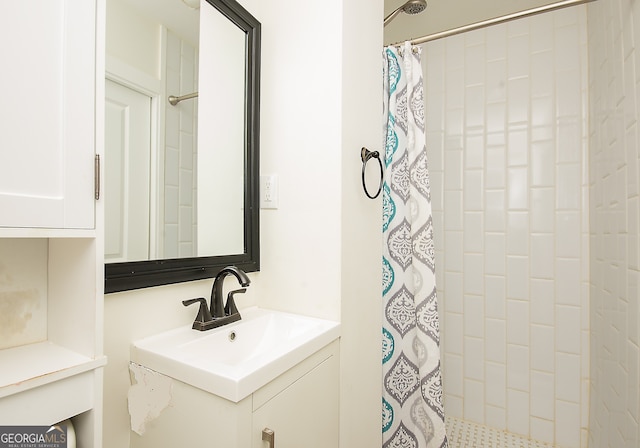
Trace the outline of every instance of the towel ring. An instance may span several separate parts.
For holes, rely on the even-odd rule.
[[[378,197],[382,189],[384,178],[384,171],[382,161],[380,155],[378,151],[369,151],[366,147],[362,147],[361,152],[361,159],[363,163],[362,168],[362,183],[365,194],[371,199],[374,199]],[[371,195],[368,190],[365,183],[365,175],[366,163],[372,158],[376,158],[378,161],[380,169],[380,182],[379,187],[375,195]]]

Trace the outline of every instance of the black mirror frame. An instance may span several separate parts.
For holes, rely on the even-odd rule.
[[[260,89],[261,23],[239,4],[234,0],[205,0],[224,15],[246,33],[245,48],[246,55],[245,88],[245,140],[244,157],[245,161],[244,236],[244,253],[220,256],[154,260],[105,264],[105,293],[111,293],[196,280],[214,277],[225,266],[234,265],[246,272],[256,272],[260,269],[259,218],[259,147]]]

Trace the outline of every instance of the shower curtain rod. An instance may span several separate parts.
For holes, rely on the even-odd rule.
[[[198,97],[198,92],[195,92],[181,96],[176,96],[172,95],[168,97],[168,100],[170,104],[174,106],[176,105],[180,102],[184,100],[190,99]]]
[[[493,25],[504,23],[509,21],[559,9],[591,2],[596,0],[565,0],[554,3],[494,18],[456,28],[408,40],[412,45],[416,45],[470,31],[487,27]],[[400,46],[405,42],[396,42],[391,46]]]

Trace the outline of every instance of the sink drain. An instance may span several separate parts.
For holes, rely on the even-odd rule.
[[[236,338],[236,333],[235,331],[231,331],[228,336],[229,341],[233,342]]]

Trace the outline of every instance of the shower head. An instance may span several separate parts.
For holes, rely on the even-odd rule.
[[[422,12],[427,8],[427,4],[426,0],[409,0],[399,7],[386,17],[385,18],[383,24],[385,26],[395,18],[400,12],[404,12],[406,14],[413,15],[418,14]]]
[[[426,0],[410,0],[401,7],[403,12],[410,15],[414,15],[420,13],[426,9],[427,5]]]

